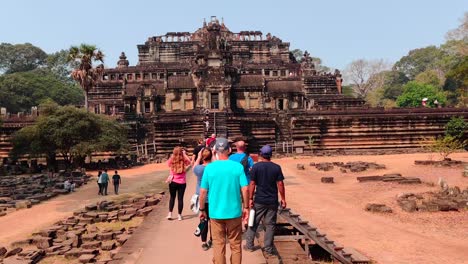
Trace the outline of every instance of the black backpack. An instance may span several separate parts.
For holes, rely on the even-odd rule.
[[[245,155],[240,162],[244,168],[245,175],[246,174],[249,172],[249,161],[248,163],[249,154],[247,153],[245,153]]]

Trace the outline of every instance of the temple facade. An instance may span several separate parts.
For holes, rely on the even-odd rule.
[[[256,152],[263,144],[270,144],[277,153],[320,153],[413,151],[428,143],[428,139],[444,134],[446,123],[454,116],[462,116],[468,121],[468,108],[398,108],[394,109],[370,108],[361,99],[343,96],[342,91],[342,77],[338,69],[332,73],[318,72],[308,51],[298,62],[289,50],[290,44],[277,37],[257,31],[243,31],[236,33],[229,30],[222,21],[213,17],[194,32],[170,32],[161,36],[150,37],[144,44],[138,45],[138,63],[131,67],[123,51],[115,68],[105,68],[98,81],[88,94],[90,112],[112,116],[129,126],[128,138],[134,152],[147,157],[166,157],[175,146],[195,147],[197,139],[214,133],[234,141],[242,138],[248,142],[248,152]],[[11,149],[11,136],[18,129],[34,122],[34,117],[15,117],[2,114],[3,124],[0,128],[0,157],[6,157]]]
[[[104,114],[121,115],[132,113],[151,117],[171,112],[203,110],[207,112],[232,112],[256,110],[269,111],[285,111],[304,110],[323,107],[359,106],[363,104],[362,100],[344,97],[341,93],[342,78],[340,72],[328,73],[315,71],[314,62],[307,51],[300,63],[290,54],[289,43],[269,34],[264,35],[259,31],[242,31],[234,34],[222,23],[213,17],[209,24],[205,22],[201,28],[192,33],[186,32],[170,32],[162,36],[150,37],[144,44],[138,45],[139,60],[136,66],[130,66],[123,52],[116,68],[106,69],[100,81],[89,93],[89,106],[91,111]]]

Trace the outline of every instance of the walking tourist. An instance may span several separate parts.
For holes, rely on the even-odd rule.
[[[191,161],[184,150],[180,147],[175,147],[171,156],[167,163],[170,168],[170,172],[172,176],[172,180],[169,184],[170,199],[169,206],[169,212],[166,219],[172,220],[172,213],[175,203],[176,195],[178,200],[178,221],[182,221],[183,201],[184,195],[186,187],[186,167],[190,165]]]
[[[106,168],[102,174],[101,174],[100,178],[102,190],[101,193],[103,195],[108,195],[107,191],[108,185],[109,177],[107,173],[107,169]]]
[[[102,195],[102,186],[101,182],[102,182],[101,178],[102,172],[100,169],[98,172],[97,178],[97,182],[99,190],[98,195]]]
[[[272,148],[268,145],[264,145],[260,151],[260,161],[254,165],[251,171],[251,181],[249,185],[250,203],[250,207],[255,210],[255,216],[253,226],[248,228],[246,236],[246,244],[245,249],[249,251],[254,251],[254,238],[259,224],[262,219],[265,226],[264,247],[265,252],[270,255],[274,255],[275,251],[273,245],[273,239],[276,222],[278,206],[278,190],[281,197],[281,207],[286,207],[285,190],[283,182],[284,178],[281,167],[271,161],[272,153]]]
[[[192,169],[197,178],[196,194],[200,196],[200,186],[204,171],[206,166],[211,163],[212,157],[212,153],[210,149],[204,147],[201,151],[197,159],[195,164],[199,164]],[[207,225],[205,227],[201,232],[202,249],[206,251],[209,249],[212,243],[211,239],[207,243],[207,238],[209,227],[210,214],[209,213],[209,203],[207,198],[203,206],[200,206],[205,209]]]
[[[195,166],[201,164],[201,163],[196,164],[195,161],[196,160],[197,160],[199,152],[205,147],[205,143],[203,138],[202,138],[198,140],[198,145],[194,148],[192,158],[192,163],[191,161],[192,166]]]
[[[115,173],[112,177],[114,188],[114,192],[117,196],[119,192],[119,187],[121,183],[121,177],[118,173],[118,171],[115,171]]]
[[[249,210],[248,197],[248,186],[243,167],[237,162],[232,161],[228,159],[231,150],[227,139],[223,138],[218,138],[215,143],[214,149],[217,160],[212,162],[205,167],[200,187],[200,219],[207,219],[207,208],[209,212],[213,240],[213,262],[216,264],[226,264],[225,252],[226,244],[226,237],[228,238],[231,250],[231,263],[236,264],[240,264],[242,260],[242,251],[241,247],[242,237],[242,218],[247,218]],[[208,208],[204,207],[208,197]],[[242,200],[245,202],[242,207]],[[240,198],[242,193],[243,199]]]
[[[212,149],[216,141],[216,134],[212,134],[206,141],[206,147],[210,147],[208,148]]]
[[[233,161],[239,162],[244,168],[244,172],[247,178],[247,182],[250,182],[250,171],[254,163],[253,159],[246,153],[246,149],[245,142],[241,140],[242,141],[237,141],[235,144],[237,149],[236,153],[229,156],[229,159]]]

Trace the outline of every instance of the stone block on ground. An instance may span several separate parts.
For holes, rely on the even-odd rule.
[[[366,211],[382,213],[392,213],[392,209],[384,204],[380,204],[370,203],[366,205],[365,209]]]
[[[21,252],[23,251],[23,249],[19,247],[17,247],[15,248],[10,250],[5,253],[4,258],[8,258],[8,257],[16,255]]]
[[[137,215],[140,216],[147,216],[151,211],[152,213],[153,208],[147,207],[142,209],[141,209],[137,211]]]
[[[129,235],[125,234],[120,234],[122,235],[118,235],[117,238],[117,242],[121,245],[123,245],[130,237]]]
[[[52,244],[52,238],[48,237],[43,237],[39,236],[37,237],[33,237],[32,242],[38,249],[45,249],[49,248]]]
[[[406,178],[398,182],[400,184],[420,184],[423,182],[419,179],[421,178]]]
[[[305,170],[305,168],[304,164],[297,164],[296,167],[298,170]]]
[[[135,215],[136,214],[127,214],[123,216],[118,219],[125,222],[127,221],[130,221]]]
[[[96,249],[100,247],[101,243],[101,241],[92,241],[84,243],[80,246],[84,249]]]
[[[104,250],[108,251],[113,250],[116,246],[116,245],[115,241],[106,241],[101,244],[101,249]]]
[[[82,237],[82,241],[86,242],[93,241],[95,238],[96,240],[97,234],[98,233],[86,233],[88,234],[83,234]]]
[[[82,255],[78,258],[78,261],[81,263],[89,263],[94,262],[96,255],[94,254],[84,254]]]
[[[112,240],[114,237],[114,233],[112,232],[106,232],[98,234],[97,239],[101,241]]]
[[[407,212],[413,212],[417,210],[417,205],[416,201],[412,200],[401,200],[403,201],[399,201],[399,203],[402,209]]]
[[[332,177],[322,177],[321,180],[322,183],[334,183],[334,178]]]
[[[89,204],[91,205],[86,205],[85,208],[87,211],[93,211],[97,210],[97,205],[95,204]]]
[[[0,259],[2,257],[7,253],[7,249],[4,247],[0,247]]]
[[[32,204],[29,200],[21,200],[23,201],[18,201],[15,203],[15,207],[16,209],[20,209],[31,208]]]
[[[158,204],[160,200],[161,199],[152,198],[148,198],[147,201],[147,205],[149,206],[153,206]]]

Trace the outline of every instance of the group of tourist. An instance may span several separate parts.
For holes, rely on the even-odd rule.
[[[109,176],[107,172],[109,170],[105,169],[104,172],[100,171],[98,171],[97,182],[99,189],[98,195],[108,195],[108,184],[110,180]],[[119,188],[122,182],[121,177],[118,173],[118,171],[115,171],[115,173],[112,177],[112,181],[114,188],[114,193],[117,195],[119,192]]]
[[[255,165],[252,158],[246,152],[246,146],[244,141],[235,142],[237,152],[231,155],[231,149],[230,144],[226,138],[217,138],[213,135],[206,140],[200,139],[191,160],[180,146],[175,148],[168,162],[170,169],[170,174],[168,178],[170,194],[169,212],[167,218],[171,219],[176,197],[178,201],[178,220],[182,220],[183,200],[186,187],[186,170],[190,164],[197,179],[196,195],[199,195],[198,206],[201,221],[206,221],[200,233],[203,251],[213,247],[213,260],[215,264],[226,263],[225,249],[227,237],[231,250],[231,263],[241,263],[242,257],[242,231],[248,221],[250,209],[255,211],[254,218],[246,231],[246,237],[247,243],[243,250],[254,251],[254,239],[258,226],[262,220],[266,230],[265,235],[264,249],[267,254],[275,254],[273,242],[278,206],[286,207],[284,180],[281,167],[271,161],[273,149],[268,145],[263,146],[259,152],[259,161]],[[212,238],[208,241],[208,229]],[[278,191],[280,195],[280,202],[278,202]]]

